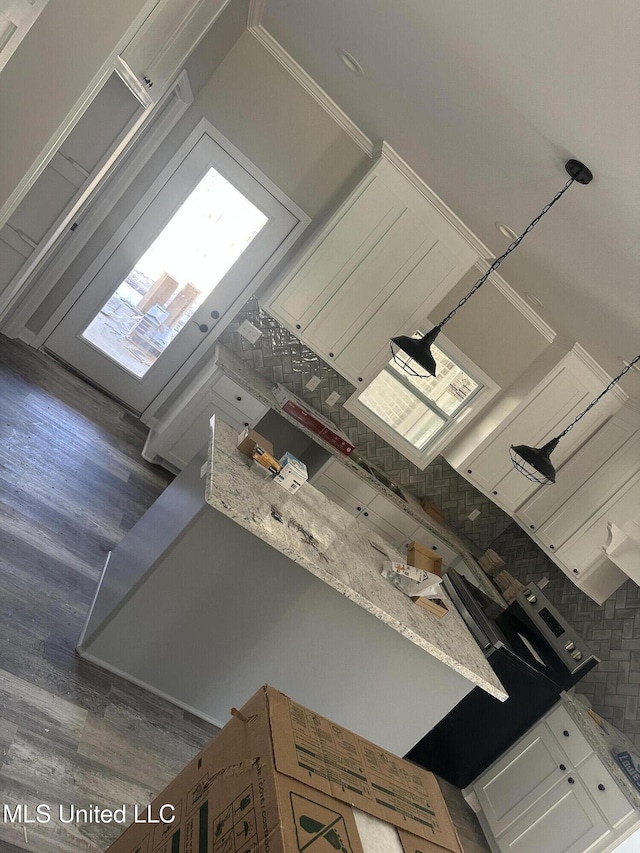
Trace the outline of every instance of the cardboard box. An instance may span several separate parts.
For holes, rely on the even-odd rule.
[[[245,455],[251,458],[254,454],[256,446],[260,447],[265,452],[273,456],[274,450],[272,443],[253,429],[247,427],[238,435],[237,444],[238,450]]]
[[[419,542],[413,541],[408,544],[407,549],[407,561],[410,565],[424,570],[440,576],[442,575],[442,556],[438,555],[431,549]]]
[[[154,821],[164,815],[165,823],[133,823],[106,853],[303,853],[367,853],[362,846],[352,807],[396,826],[405,853],[463,853],[434,775],[397,757],[294,702],[267,685],[257,692],[217,735],[154,800],[150,813]],[[176,812],[174,822],[167,822],[173,808]]]
[[[279,472],[274,478],[274,482],[286,489],[290,493],[296,492],[308,478],[307,466],[287,451],[279,461],[281,468]]]
[[[431,599],[424,596],[412,596],[412,600],[420,607],[426,611],[431,613],[441,619],[445,615],[450,611],[444,599]]]
[[[327,442],[346,455],[351,454],[354,448],[347,435],[340,430],[334,423],[314,409],[279,383],[273,389],[273,394],[282,409],[313,432],[317,434]]]

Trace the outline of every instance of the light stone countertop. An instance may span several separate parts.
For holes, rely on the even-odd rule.
[[[595,753],[600,759],[634,808],[640,811],[640,790],[636,788],[614,757],[611,750],[615,747],[625,749],[637,755],[640,751],[627,737],[606,720],[602,720],[602,726],[597,723],[589,713],[588,707],[574,694],[562,692],[561,701],[563,706],[576,724]]]
[[[274,397],[271,384],[238,356],[222,344],[218,344],[215,353],[215,360],[221,370],[260,402],[276,411],[333,456],[364,481],[394,503],[400,509],[439,538],[459,554],[480,588],[501,607],[506,608],[506,602],[478,564],[461,538],[447,525],[440,524],[424,512],[419,502],[412,494],[403,491],[406,501],[396,495],[347,456],[325,441],[283,410]]]
[[[453,604],[449,613],[439,618],[421,609],[379,574],[384,560],[403,561],[403,557],[363,522],[351,516],[307,483],[294,494],[289,494],[270,477],[266,477],[257,464],[238,451],[236,430],[214,417],[206,481],[206,502],[357,604],[468,680],[501,700],[507,699],[507,694]],[[275,506],[283,521],[276,520],[272,511]]]

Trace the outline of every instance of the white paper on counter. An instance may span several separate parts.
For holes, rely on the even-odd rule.
[[[381,574],[408,596],[413,596],[435,598],[442,598],[442,579],[435,574],[401,563],[387,561],[382,564]]]

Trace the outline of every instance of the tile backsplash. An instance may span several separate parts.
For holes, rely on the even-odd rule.
[[[251,299],[222,334],[219,340],[269,380],[281,383],[331,419],[347,434],[359,453],[383,470],[407,491],[420,498],[427,497],[439,507],[452,527],[469,541],[474,551],[480,553],[511,524],[511,518],[458,474],[440,455],[423,472],[340,405],[357,390],[291,333],[260,308],[257,299]],[[262,335],[254,345],[238,334],[237,329],[244,320],[248,320],[262,331]],[[304,386],[315,375],[322,381],[312,392]],[[343,399],[331,407],[326,401],[334,391]],[[481,512],[474,522],[468,516],[475,508]]]

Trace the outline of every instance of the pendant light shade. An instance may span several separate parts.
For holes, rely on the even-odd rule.
[[[399,352],[394,352],[394,361],[402,366],[403,370],[410,375],[422,377],[426,374],[418,372],[410,362],[415,362],[427,375],[436,376],[436,361],[431,351],[431,347],[440,332],[440,327],[436,327],[421,338],[415,338],[407,336],[400,336],[392,339],[392,343],[409,358],[404,358]]]
[[[550,455],[559,443],[559,439],[554,439],[540,448],[534,448],[523,445],[510,447],[510,454],[514,467],[529,479],[542,484],[555,484],[556,472],[550,459]]]
[[[485,282],[489,276],[517,246],[547,212],[562,196],[574,182],[588,184],[592,179],[592,172],[579,160],[571,159],[565,163],[565,169],[570,178],[565,185],[543,209],[539,215],[530,223],[520,236],[515,239],[501,256],[495,259],[489,268],[471,289],[438,325],[420,339],[407,336],[399,336],[391,339],[391,350],[394,361],[409,375],[423,378],[436,375],[436,362],[430,351],[430,347],[442,328]],[[424,371],[420,372],[414,367],[414,363]]]
[[[549,455],[554,451],[562,437],[567,434],[584,415],[610,390],[616,385],[619,381],[640,359],[640,354],[630,361],[625,367],[589,405],[586,409],[582,412],[556,437],[552,439],[540,448],[535,448],[524,445],[511,446],[510,454],[514,468],[530,480],[543,484],[553,484],[556,480],[556,472]]]

